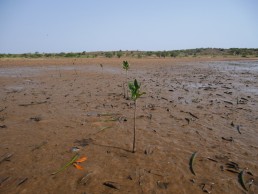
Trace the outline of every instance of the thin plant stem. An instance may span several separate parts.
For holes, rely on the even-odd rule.
[[[135,147],[136,133],[136,106],[137,108],[136,99],[135,101],[134,114],[134,130],[133,143],[133,153],[135,153]]]
[[[62,77],[60,68],[58,68],[59,73],[59,77]]]
[[[128,99],[129,98],[128,93],[128,88],[126,86],[126,95],[127,93],[126,98]],[[127,69],[126,71],[126,84],[128,79],[127,74]]]
[[[123,84],[123,91],[124,99],[126,97],[125,94],[125,83],[123,82],[122,86]]]
[[[78,74],[75,68],[74,69],[75,75],[79,76],[78,75]]]

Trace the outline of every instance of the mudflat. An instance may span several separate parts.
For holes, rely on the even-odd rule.
[[[187,59],[135,59],[131,58],[111,59],[102,58],[90,59],[0,59],[0,193],[85,193],[89,194],[112,193],[186,193],[216,193],[223,194],[258,193],[258,60],[252,59],[241,60],[224,58],[204,59],[193,58]],[[136,153],[132,153],[134,113],[134,102],[124,97],[124,90],[127,86],[127,82],[135,79],[141,83],[141,91],[147,93],[137,100],[136,121]],[[78,158],[87,157],[86,161],[76,163],[84,169],[78,169],[72,164],[60,172],[52,174],[68,163],[78,154]],[[130,67],[127,80],[122,65],[122,60],[128,60]]]

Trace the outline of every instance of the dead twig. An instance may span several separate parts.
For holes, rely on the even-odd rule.
[[[12,153],[7,153],[3,155],[2,155],[0,159],[0,164],[5,161],[9,161],[10,159],[13,155]]]
[[[28,104],[19,104],[19,106],[24,106],[25,107],[33,105],[37,105],[47,103],[47,101],[43,101],[41,102],[32,102]]]

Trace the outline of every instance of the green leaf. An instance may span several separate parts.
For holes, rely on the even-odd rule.
[[[105,126],[101,128],[98,130],[102,131],[106,129],[111,128],[110,126]]]
[[[140,97],[145,94],[147,93],[145,92],[141,93],[140,94],[139,92],[138,97]]]
[[[130,82],[129,81],[128,85],[131,92],[135,90],[134,88],[134,84]]]
[[[244,175],[245,171],[243,170],[242,170],[239,175],[240,183],[243,188],[247,191],[248,191],[247,187],[246,187],[244,179]]]
[[[140,85],[137,81],[136,78],[133,83],[131,82],[130,81],[128,85],[131,92],[131,98],[134,100],[138,100],[136,99],[143,95],[147,93],[144,93],[146,92],[140,93]]]
[[[69,162],[58,170],[55,172],[51,174],[54,175],[64,170],[75,162],[79,156],[79,154],[77,154],[69,161],[71,162]]]
[[[190,164],[189,162],[190,166],[190,169],[193,174],[196,175],[194,171],[193,164],[194,166],[195,157],[196,159],[197,152],[194,152],[191,157],[190,160]]]
[[[125,69],[127,71],[129,69],[129,65],[128,61],[123,61],[123,69]]]
[[[135,78],[134,83],[134,85],[137,91],[140,87],[140,86]]]

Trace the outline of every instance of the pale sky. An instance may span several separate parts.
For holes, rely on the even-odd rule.
[[[0,53],[53,52],[71,52],[94,51],[123,50],[169,50],[213,47],[211,48],[230,48],[234,47],[247,48],[258,48],[258,0],[0,0]]]

